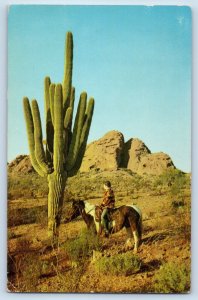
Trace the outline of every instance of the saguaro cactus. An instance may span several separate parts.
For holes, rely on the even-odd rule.
[[[49,77],[45,77],[44,84],[45,112],[46,130],[46,141],[44,146],[43,140],[40,114],[38,105],[36,100],[32,100],[31,105],[27,97],[23,97],[23,103],[30,155],[31,161],[34,168],[40,176],[47,176],[49,189],[48,200],[48,234],[53,240],[58,237],[58,233],[63,203],[63,196],[67,178],[74,175],[80,167],[86,147],[90,127],[94,108],[94,100],[92,97],[87,104],[87,96],[86,92],[81,93],[74,124],[72,127],[75,92],[75,90],[72,86],[73,49],[73,40],[72,33],[68,32],[66,40],[65,62],[63,83],[56,84],[52,83]]]

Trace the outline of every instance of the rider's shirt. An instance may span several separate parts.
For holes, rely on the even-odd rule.
[[[101,206],[104,208],[104,207],[113,208],[115,204],[115,198],[113,190],[111,188],[109,189],[106,191],[105,191],[103,199]]]

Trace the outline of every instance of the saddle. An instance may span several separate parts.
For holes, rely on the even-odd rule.
[[[97,222],[101,222],[101,217],[103,210],[101,207],[102,206],[97,206],[96,204],[95,209],[95,221]],[[108,219],[110,222],[110,217],[109,213],[115,209],[113,208],[108,208]]]
[[[95,221],[97,222],[101,222],[101,218],[102,212],[103,211],[101,207],[100,206],[96,206],[95,209]]]

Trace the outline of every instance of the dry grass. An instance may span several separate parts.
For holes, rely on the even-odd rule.
[[[120,170],[116,172],[94,172],[87,174],[81,174],[69,179],[65,195],[62,223],[60,227],[60,247],[56,250],[51,247],[47,238],[47,191],[46,186],[42,187],[43,181],[40,177],[34,178],[30,176],[20,182],[20,178],[9,177],[9,194],[13,200],[8,200],[8,289],[12,291],[39,292],[124,292],[128,293],[137,292],[156,292],[157,274],[161,274],[160,278],[166,281],[166,275],[159,273],[162,267],[173,262],[178,265],[190,264],[190,183],[188,175],[175,172],[161,176],[139,176],[132,174],[126,170]],[[102,187],[104,180],[111,180],[115,192],[117,205],[136,203],[141,209],[143,213],[143,239],[138,253],[137,260],[142,263],[136,273],[124,271],[131,265],[127,257],[132,257],[132,253],[124,251],[124,243],[127,237],[126,232],[123,230],[109,238],[98,241],[84,232],[85,226],[84,222],[79,218],[67,224],[64,223],[72,199],[86,199],[95,204],[100,203],[103,193]],[[98,272],[92,253],[100,255],[97,258],[98,262],[103,260],[106,272]],[[34,193],[25,197],[28,190],[28,179],[30,184],[34,180]],[[127,262],[122,264],[123,269],[118,271],[121,265],[119,260]],[[175,185],[179,186],[176,192]],[[112,274],[114,266],[116,271]],[[184,282],[182,274],[181,282]],[[108,267],[111,272],[111,276]]]

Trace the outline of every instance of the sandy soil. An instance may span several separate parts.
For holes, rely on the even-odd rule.
[[[23,224],[16,226],[9,226],[8,231],[8,289],[12,291],[67,292],[114,292],[137,293],[155,292],[153,286],[153,279],[156,273],[164,263],[173,261],[179,264],[190,264],[190,193],[186,190],[185,205],[176,209],[172,208],[170,199],[167,197],[166,193],[161,195],[152,195],[152,193],[139,192],[134,202],[139,206],[143,214],[143,235],[142,242],[137,255],[141,259],[142,263],[140,270],[134,274],[115,276],[102,274],[97,271],[91,257],[88,257],[86,261],[80,266],[76,267],[74,263],[70,261],[65,249],[61,245],[75,238],[85,226],[84,221],[80,218],[66,224],[61,224],[60,229],[60,247],[57,249],[50,249],[47,237],[47,227],[45,222],[41,223]],[[102,238],[103,250],[102,255],[111,256],[125,252],[124,245],[127,236],[125,230],[123,230],[109,237],[109,239]],[[33,207],[46,206],[47,200],[39,198],[37,199],[18,199],[9,201],[9,211],[20,208],[26,208],[30,209]],[[120,197],[118,204],[126,204],[131,203],[131,198],[126,195],[121,199]],[[89,200],[93,203],[97,203],[100,201],[97,197]]]

